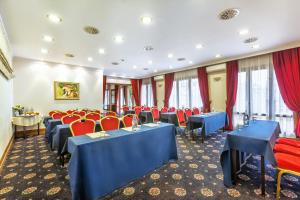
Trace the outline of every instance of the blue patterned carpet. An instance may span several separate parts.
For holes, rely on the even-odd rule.
[[[198,141],[193,141],[189,136],[177,136],[177,144],[179,156],[179,160],[168,164],[118,190],[107,196],[103,199],[114,199],[118,200],[129,199],[158,199],[162,200],[181,199],[241,199],[245,200],[264,199],[275,199],[275,171],[273,167],[267,164],[266,174],[267,194],[265,198],[260,197],[259,181],[260,174],[258,170],[260,166],[259,156],[253,156],[243,168],[242,172],[239,176],[238,184],[233,188],[225,188],[223,184],[223,176],[219,160],[220,154],[222,150],[225,137],[224,132],[210,136],[203,145]],[[0,200],[35,199],[71,199],[68,177],[66,167],[61,167],[55,153],[51,151],[45,142],[43,136],[38,136],[25,139],[17,139],[11,152],[0,175]],[[287,175],[283,177],[281,199],[300,199],[300,178]]]

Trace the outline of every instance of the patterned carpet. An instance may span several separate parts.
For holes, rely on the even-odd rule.
[[[178,161],[170,163],[155,171],[103,198],[120,200],[127,199],[133,200],[144,199],[158,199],[162,200],[181,199],[239,199],[248,200],[261,199],[275,199],[275,182],[274,174],[275,170],[269,165],[267,165],[266,173],[267,187],[267,194],[266,198],[262,198],[259,194],[259,156],[253,156],[243,168],[243,172],[239,176],[238,184],[234,188],[228,189],[224,187],[222,182],[223,176],[219,162],[219,158],[223,145],[225,134],[220,133],[207,138],[204,144],[197,142],[186,136],[177,136],[177,142],[179,157]],[[66,167],[61,167],[57,158],[55,152],[50,151],[48,146],[44,141],[43,135],[24,139],[17,139],[11,152],[0,175],[0,200],[35,199],[71,199],[68,177]],[[286,175],[283,179],[281,199],[300,199],[300,183],[299,178]]]

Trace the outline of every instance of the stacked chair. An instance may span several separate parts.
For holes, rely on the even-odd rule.
[[[296,176],[300,176],[300,140],[294,139],[283,138],[278,138],[274,147],[275,158],[277,163],[277,168],[278,172],[277,179],[277,187],[276,200],[280,199],[280,195],[281,185],[280,187],[281,182],[281,178],[283,174],[291,174]]]

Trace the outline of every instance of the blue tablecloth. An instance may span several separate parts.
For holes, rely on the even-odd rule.
[[[225,125],[227,121],[227,116],[225,112],[212,112],[210,113],[202,114],[190,116],[188,120],[188,125],[187,125],[189,130],[193,130],[194,128],[198,128],[202,127],[202,132],[203,132],[205,136],[215,132],[220,129],[225,127]]]
[[[61,125],[62,123],[60,119],[50,119],[49,121],[48,119],[48,124],[46,128],[45,135],[46,140],[51,144],[52,142],[52,137],[54,133],[55,128],[57,125]]]
[[[280,132],[280,128],[279,123],[275,121],[260,120],[250,121],[249,126],[241,128],[243,129],[233,131],[227,134],[227,137],[225,142],[223,151],[220,158],[221,165],[223,170],[224,178],[224,185],[228,187],[232,185],[231,172],[231,162],[230,151],[231,149],[236,150],[243,152],[250,153],[258,155],[263,155],[267,161],[268,160],[270,164],[276,165],[276,161],[274,157],[273,148],[277,138]]]
[[[48,121],[53,118],[50,116],[45,116],[43,120],[43,123],[46,128],[48,125]]]
[[[139,119],[141,123],[153,123],[153,119],[151,111],[141,111],[139,114]]]
[[[174,126],[178,126],[178,122],[176,112],[167,112],[163,113],[160,113],[160,121],[167,123],[170,123],[176,125]]]
[[[170,160],[178,159],[177,153],[175,133],[175,129],[174,125],[161,123],[159,127],[151,128],[144,126],[138,131],[134,132],[130,132],[123,130],[113,131],[109,131],[110,137],[99,139],[91,139],[87,136],[72,137],[68,139],[68,151],[72,154],[68,168],[72,195],[72,199],[83,199],[87,200],[101,197],[110,193],[116,189],[125,185],[136,179],[141,177],[162,166]]]

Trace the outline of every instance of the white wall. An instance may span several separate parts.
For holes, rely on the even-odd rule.
[[[5,150],[12,136],[11,115],[12,117],[12,106],[13,92],[12,81],[10,80],[5,79],[3,75],[0,72],[0,158],[2,157]]]
[[[211,109],[213,109],[216,111],[225,111],[226,109],[226,102],[225,104],[226,98],[226,71],[220,71],[222,72],[217,72],[209,73],[208,75],[209,95],[211,103]]]
[[[101,70],[94,69],[77,66],[71,66],[60,64],[39,61],[21,58],[14,58],[13,62],[15,73],[15,77],[13,81],[14,86],[13,91],[14,96],[13,100],[13,104],[20,104],[26,107],[32,108],[46,116],[50,110],[56,110],[54,109],[65,110],[75,108],[81,108],[102,109],[103,101],[102,94],[103,96],[103,71]],[[54,81],[80,82],[80,100],[54,100]]]
[[[160,108],[164,107],[164,101],[163,103],[164,97],[164,80],[160,81],[156,81],[156,85],[157,99],[158,108]]]

